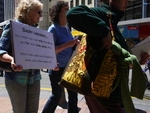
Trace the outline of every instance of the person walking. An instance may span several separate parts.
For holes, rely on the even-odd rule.
[[[103,60],[105,54],[108,50],[112,50],[112,40],[114,40],[121,45],[120,48],[129,55],[128,48],[124,38],[123,37],[117,26],[117,25],[120,20],[124,15],[125,10],[128,3],[128,0],[100,0],[102,4],[98,7],[90,8],[85,5],[80,5],[76,7],[74,7],[67,12],[67,20],[70,26],[79,31],[83,32],[87,34],[86,40],[87,44],[86,50],[85,61],[86,68],[91,80],[91,84],[93,80],[94,81],[98,74],[95,72],[99,72],[100,66]],[[91,113],[124,113],[125,111],[128,113],[135,113],[135,109],[128,91],[125,96],[125,93],[124,95],[123,90],[129,91],[127,85],[125,90],[121,88],[124,87],[123,83],[127,84],[128,80],[127,76],[126,74],[126,79],[119,81],[118,85],[115,88],[110,94],[111,95],[107,98],[103,98],[99,99],[90,97],[85,95],[86,102],[89,108],[90,112]],[[128,73],[129,65],[127,65],[126,68],[121,68],[124,69],[120,74],[124,74],[123,72]],[[144,78],[142,79],[141,80],[142,86],[145,87],[145,80],[144,76],[140,76]],[[127,110],[125,110],[124,112],[124,103],[126,103],[126,108],[132,108]],[[128,100],[128,106],[126,100],[123,98],[128,97],[129,101]],[[116,56],[116,62],[118,61],[120,56]],[[143,94],[144,90],[144,87],[142,90],[142,95],[145,95]],[[114,67],[108,67],[106,64],[106,67],[114,69],[112,68]],[[121,65],[120,65],[116,67],[121,67]],[[119,77],[125,77],[120,75]],[[105,83],[103,80],[104,84],[102,85],[105,85]],[[94,86],[90,86],[92,87],[91,90]],[[142,70],[141,68],[141,72],[142,74]],[[111,71],[113,72],[117,70]],[[116,71],[118,72],[120,71],[118,70]],[[106,70],[108,69],[103,69]]]
[[[5,26],[2,34],[0,40],[0,60],[4,61],[2,62],[7,62],[11,64],[11,68],[14,70],[11,72],[5,72],[5,85],[10,98],[11,103],[12,107],[13,113],[38,113],[39,100],[40,90],[40,82],[41,78],[40,71],[39,69],[23,69],[22,66],[18,65],[15,64],[14,60],[14,56],[12,56],[12,47],[10,29],[11,31],[10,24],[10,23]],[[26,24],[30,26],[37,27],[37,25],[39,22],[39,20],[42,16],[42,12],[43,4],[38,0],[21,0],[18,5],[15,12],[15,21],[19,23]]]
[[[147,82],[146,87],[150,92],[150,83],[148,75],[147,76],[146,72],[149,71],[149,76],[150,74],[150,60],[149,58],[145,64],[145,66],[143,70],[143,71],[147,79],[148,84]]]
[[[76,42],[75,44],[79,43],[78,42],[76,38],[76,41],[71,34],[71,33],[67,24],[66,14],[69,9],[68,4],[67,2],[63,1],[59,1],[51,8],[50,9],[50,17],[53,23],[49,28],[48,31],[49,32],[53,33],[56,50],[60,47],[64,47],[64,44],[70,41]],[[43,109],[42,113],[54,113],[59,102],[62,94],[63,87],[59,86],[58,83],[60,81],[65,68],[73,52],[73,47],[69,47],[61,51],[57,51],[56,51],[57,55],[58,66],[59,70],[51,70],[51,72],[49,75],[50,80],[52,89],[52,94],[46,103]],[[78,109],[77,105],[78,101],[77,93],[69,90],[67,88],[68,96],[68,113],[78,113]]]

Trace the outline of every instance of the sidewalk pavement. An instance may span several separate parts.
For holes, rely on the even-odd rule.
[[[2,93],[4,94],[0,93],[0,113],[13,113],[12,110],[11,104],[5,88],[1,86],[0,87],[0,92],[4,92]],[[138,100],[134,98],[133,99],[134,104],[135,102],[135,107],[138,109],[137,112],[138,113],[150,113],[145,109],[148,109],[148,107],[150,112],[150,109],[150,104],[149,100],[146,99],[142,100]],[[79,113],[90,113],[88,108],[86,104],[83,96],[81,94],[80,97],[78,104],[78,107],[81,108]],[[40,97],[39,108],[39,109],[38,113],[42,113],[41,112],[47,100],[47,98]],[[67,113],[67,109],[63,109],[59,107],[58,106],[55,113]],[[42,90],[42,95],[44,95],[44,93],[47,93],[43,91]],[[146,103],[147,100],[147,105]],[[3,95],[5,96],[2,96]]]
[[[12,109],[9,98],[5,97],[0,97],[0,104],[1,108],[0,109],[0,113],[13,113],[12,110]],[[81,108],[80,112],[78,113],[90,113],[86,104],[84,103],[86,102],[81,101],[78,103],[78,107]],[[47,100],[48,99],[40,99],[40,101],[38,113],[41,113],[44,105],[45,105],[45,104]],[[57,107],[56,112],[54,113],[67,113],[67,109],[62,109],[61,107]]]
[[[6,90],[4,85],[0,85],[0,113],[13,113],[12,110],[11,104]],[[88,108],[82,95],[80,95],[78,105],[79,108],[81,108],[79,113],[90,113]],[[39,104],[39,108],[38,113],[41,113],[44,106],[48,98],[46,97],[48,96],[44,97],[46,94],[47,92],[49,95],[49,92],[41,90],[41,94],[42,96],[40,98]],[[56,112],[54,113],[67,113],[67,109],[62,109],[61,107],[57,107]]]
[[[47,74],[48,73],[42,73],[41,87],[41,91],[39,103],[39,108],[38,113],[41,113],[44,106],[47,100],[51,94],[51,89],[49,87],[49,80]],[[0,113],[13,113],[12,110],[11,104],[9,99],[8,94],[4,85],[4,78],[2,77],[0,77]],[[137,113],[150,113],[150,91],[146,90],[145,95],[143,100],[135,99],[137,98],[132,98],[134,103],[135,108],[137,109]],[[90,113],[88,108],[85,102],[84,96],[79,94],[78,97],[78,107],[81,108],[79,113]],[[67,109],[63,109],[59,107],[57,107],[57,109],[55,113],[67,113]],[[68,96],[66,92],[66,97]]]
[[[0,107],[1,105],[0,109],[0,113],[13,113],[12,110],[11,104],[9,98],[7,97],[0,97]],[[78,107],[81,108],[81,109],[79,113],[90,113],[88,108],[84,101],[82,101],[80,100],[78,104]],[[39,107],[38,113],[41,113],[44,106],[47,100],[48,99],[40,99],[39,104],[40,102]],[[67,109],[64,109],[60,107],[57,107],[56,112],[54,113],[67,113]]]
[[[0,109],[0,113],[13,113],[12,110],[9,98],[7,97],[0,97],[0,104],[1,108]],[[90,113],[88,108],[86,104],[85,105],[85,101],[81,100],[80,100],[78,104],[78,107],[81,108],[80,112],[78,113]],[[38,113],[41,113],[44,105],[45,105],[45,104],[47,100],[48,99],[40,99],[39,109]],[[67,113],[67,109],[63,109],[59,107],[58,106],[55,113]],[[141,110],[137,110],[137,113],[150,113],[150,112],[148,112]]]

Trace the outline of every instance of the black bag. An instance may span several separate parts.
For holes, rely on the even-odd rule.
[[[12,72],[14,70],[11,68],[11,64],[6,62],[0,61],[0,70],[2,70],[6,72]]]

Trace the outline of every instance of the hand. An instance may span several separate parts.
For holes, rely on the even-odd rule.
[[[14,58],[11,62],[11,66],[14,71],[19,72],[23,70],[23,67],[20,65],[16,65],[14,62]]]
[[[56,67],[52,70],[56,71],[59,71],[59,67]]]
[[[102,44],[104,45],[102,45],[102,49],[110,49],[112,46],[112,37],[110,33],[111,32],[109,32],[106,37],[105,36],[102,40]]]
[[[74,39],[76,40],[72,40],[61,45],[56,47],[56,53],[58,53],[65,49],[69,47],[72,47],[80,42],[79,41],[78,39]]]
[[[78,39],[74,39],[76,40],[72,40],[66,43],[67,47],[72,47],[80,42]]]
[[[56,71],[59,71],[59,63],[57,63],[57,67],[56,67],[52,70]]]

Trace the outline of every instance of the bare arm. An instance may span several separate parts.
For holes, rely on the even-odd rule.
[[[56,47],[56,53],[58,53],[65,49],[69,47],[72,47],[80,42],[78,41],[80,40],[76,39],[71,41],[70,41],[61,45]]]
[[[1,61],[11,63],[11,66],[14,71],[22,71],[23,68],[21,67],[23,66],[17,65],[14,63],[14,58],[8,54],[6,53],[2,55],[1,54],[0,59]]]

